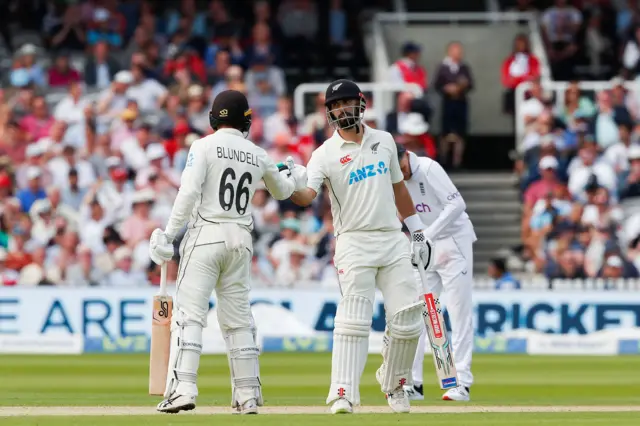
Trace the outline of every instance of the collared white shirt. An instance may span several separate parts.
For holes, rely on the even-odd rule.
[[[471,236],[475,241],[475,233],[466,210],[466,205],[460,193],[440,164],[427,157],[419,157],[413,153],[408,152],[412,174],[411,178],[405,182],[415,206],[416,210],[422,221],[427,227],[425,234],[432,239],[441,239],[458,235]]]
[[[401,229],[401,223],[397,216],[393,184],[403,181],[403,176],[398,162],[396,145],[392,136],[387,132],[363,125],[364,133],[362,144],[346,141],[336,132],[318,148],[314,151],[307,167],[308,179],[308,187],[318,193],[323,183],[328,187],[336,236],[346,232],[366,231],[392,231]]]

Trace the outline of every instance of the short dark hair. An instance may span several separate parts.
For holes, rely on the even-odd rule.
[[[506,264],[505,259],[501,258],[495,258],[491,260],[491,264],[502,273],[506,272]]]

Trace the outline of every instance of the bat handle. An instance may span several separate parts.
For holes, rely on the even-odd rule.
[[[166,295],[167,293],[167,262],[163,262],[161,266],[160,287],[160,295]]]

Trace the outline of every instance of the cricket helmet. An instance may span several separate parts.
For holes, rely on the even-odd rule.
[[[226,125],[234,128],[240,131],[247,137],[252,121],[252,111],[249,107],[246,96],[241,92],[234,90],[227,90],[218,94],[214,100],[211,111],[209,113],[209,121],[212,129],[216,130],[222,125]]]
[[[325,99],[326,114],[328,123],[333,127],[337,129],[347,129],[357,127],[363,119],[366,106],[366,102],[365,98],[357,84],[352,81],[345,79],[340,79],[331,83],[326,90]],[[336,103],[343,101],[350,101],[353,100],[359,101],[352,105],[346,105],[343,103],[336,105]]]

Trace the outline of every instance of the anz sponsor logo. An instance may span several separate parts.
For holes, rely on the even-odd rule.
[[[365,166],[361,168],[356,169],[350,172],[349,177],[349,185],[362,181],[368,178],[386,174],[388,173],[388,168],[383,160],[375,164],[370,164]]]

